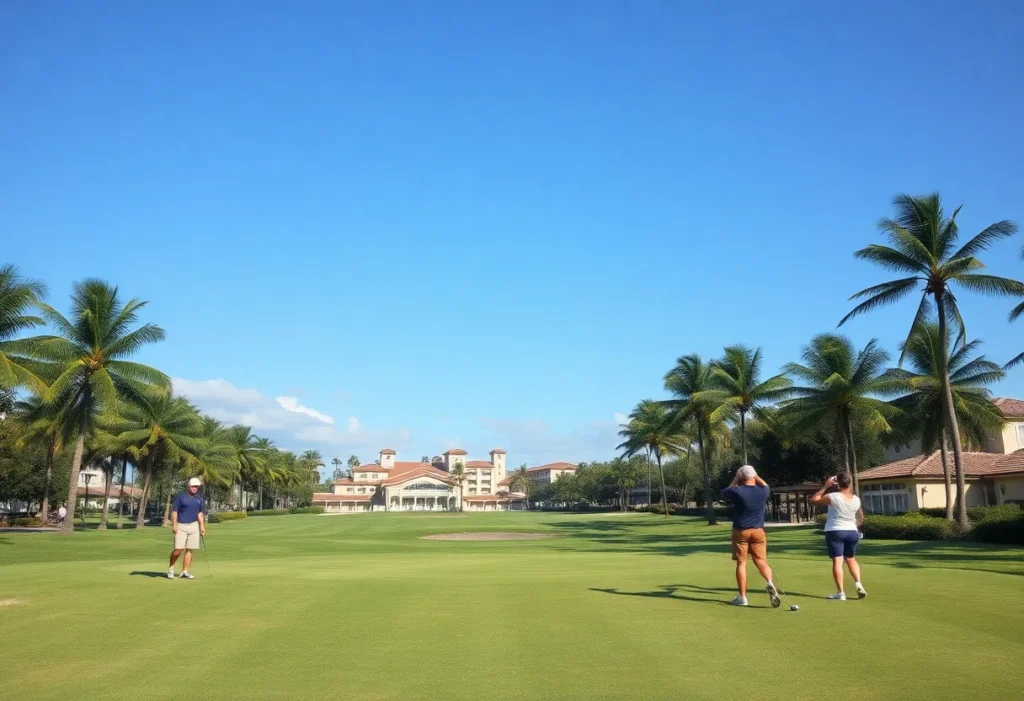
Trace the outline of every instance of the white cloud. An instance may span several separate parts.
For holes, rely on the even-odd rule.
[[[383,447],[399,448],[407,445],[412,438],[409,429],[381,430],[366,430],[356,416],[349,417],[344,429],[338,428],[332,416],[302,404],[294,396],[283,396],[273,399],[254,389],[237,387],[225,379],[195,380],[172,378],[175,393],[185,396],[204,413],[226,423],[250,426],[255,431],[272,438],[280,445],[302,445],[309,448],[309,443],[341,447],[353,450],[376,451]]]
[[[629,419],[628,415],[622,413],[616,412],[613,416],[616,425],[624,425],[629,423]]]
[[[618,436],[620,414],[616,413],[611,421],[590,421],[575,427],[563,430],[556,429],[539,418],[520,419],[486,419],[481,422],[482,427],[494,436],[496,444],[502,445],[508,452],[511,460],[535,464],[558,461],[572,462],[609,459],[618,454],[616,447],[622,441]]]
[[[300,404],[297,397],[287,396],[279,396],[275,401],[286,410],[295,413],[304,414],[324,423],[334,425],[334,418],[313,409],[307,407]]]

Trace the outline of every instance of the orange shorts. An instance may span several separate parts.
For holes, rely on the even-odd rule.
[[[732,541],[733,559],[741,563],[747,562],[748,551],[755,561],[766,559],[767,542],[764,528],[754,528],[752,529],[732,529]]]

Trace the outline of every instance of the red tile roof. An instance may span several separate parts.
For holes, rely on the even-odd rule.
[[[334,480],[332,484],[335,485],[352,485],[356,483],[350,478],[339,478]]]
[[[494,466],[491,462],[487,461],[468,461],[465,463],[465,467],[470,468],[493,468]]]
[[[463,497],[463,501],[475,502],[500,501],[508,501],[508,496],[504,494],[495,494],[493,495],[467,495]]]
[[[498,484],[498,486],[509,486],[512,478],[512,476],[508,476],[501,480]]]
[[[369,501],[373,495],[367,494],[347,494],[339,495],[331,493],[314,493],[312,500],[314,502],[346,502]]]
[[[552,470],[574,470],[578,469],[578,466],[567,462],[556,462],[527,469],[527,472],[534,473]]]
[[[997,398],[992,401],[1006,416],[1017,417],[1024,417],[1024,400],[1009,398]]]
[[[498,454],[506,454],[505,450],[501,448],[496,448],[491,451],[490,452],[491,455]]]
[[[387,448],[380,451],[380,454],[385,455],[394,455],[398,454],[392,449]]]
[[[909,477],[942,478],[943,472],[941,454],[938,450],[928,455],[918,456],[897,461],[859,472],[859,479],[863,481],[868,480]],[[980,477],[998,474],[1024,472],[1024,449],[1008,454],[968,452],[963,453],[963,464],[966,477]],[[947,456],[950,472],[954,472],[952,451]]]
[[[464,450],[459,448],[455,448],[449,450],[444,453],[444,455],[454,455],[456,456],[461,455],[465,455],[468,453]]]
[[[353,472],[381,471],[385,471],[393,469],[390,467],[386,467],[375,463],[373,464],[363,465],[354,469]]]
[[[434,477],[448,484],[450,477],[449,473],[438,469],[424,463],[415,463],[419,467],[407,470],[404,470],[397,474],[393,474],[387,479],[381,482],[382,485],[389,486],[398,485],[419,477],[428,476]]]
[[[88,488],[89,499],[102,498],[106,488],[104,484],[97,485],[92,483]],[[124,490],[125,496],[137,499],[141,499],[143,489],[125,485]],[[120,493],[121,485],[112,483],[109,498],[120,498]],[[87,488],[83,485],[77,487],[77,492],[80,496],[84,496]]]

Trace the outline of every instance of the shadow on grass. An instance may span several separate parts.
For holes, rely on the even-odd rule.
[[[160,578],[167,579],[167,571],[160,572],[150,571],[132,571],[129,576],[142,576],[152,578]]]
[[[589,588],[589,591],[624,596],[668,599],[725,606],[731,606],[728,600],[717,597],[711,598],[715,593],[724,592],[732,593],[736,590],[720,588],[709,588],[682,584],[677,585],[661,585],[657,590],[642,592],[627,592],[612,588]],[[757,608],[766,609],[770,606],[750,604],[747,608]],[[699,594],[707,593],[711,596],[693,596],[694,593]]]

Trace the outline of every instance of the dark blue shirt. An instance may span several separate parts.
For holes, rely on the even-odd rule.
[[[197,521],[199,513],[203,511],[203,499],[199,495],[191,496],[187,492],[183,492],[176,495],[174,499],[172,508],[174,512],[178,514],[178,523],[193,523]]]
[[[765,505],[770,495],[770,487],[751,485],[726,488],[721,493],[724,498],[730,500],[732,504],[733,529],[741,529],[764,528],[764,519]]]

